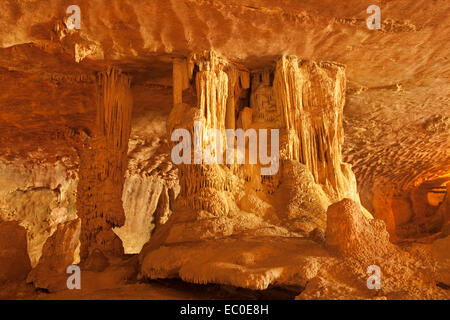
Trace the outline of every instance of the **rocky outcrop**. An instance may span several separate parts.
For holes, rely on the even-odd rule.
[[[76,173],[71,168],[73,163],[67,158],[55,163],[43,163],[39,165],[33,165],[24,161],[6,162],[0,162],[0,218],[7,221],[16,221],[27,230],[27,247],[32,266],[38,263],[44,244],[48,237],[52,235],[58,224],[71,220],[76,218],[76,190],[77,186]]]
[[[216,283],[257,290],[267,289],[271,285],[291,285],[300,288],[317,275],[322,265],[329,259],[333,260],[324,248],[310,240],[296,238],[280,237],[275,234],[274,236],[234,236],[216,240],[206,240],[193,243],[184,243],[176,245],[164,245],[147,253],[142,262],[141,273],[147,278],[155,279],[176,277],[188,282],[203,284]]]
[[[188,132],[192,139],[185,141],[172,141],[172,148],[189,145],[191,151],[183,151],[183,162],[178,165],[180,192],[172,207],[173,213],[165,225],[158,227],[140,254],[142,276],[150,279],[179,276],[186,280],[200,283],[211,282],[237,285],[252,288],[264,288],[280,280],[277,275],[264,280],[249,270],[231,267],[238,275],[224,265],[232,262],[232,257],[226,257],[219,263],[214,256],[224,254],[219,239],[228,238],[233,242],[243,236],[259,237],[289,237],[308,236],[313,229],[326,230],[326,210],[329,204],[345,195],[359,201],[354,176],[341,159],[342,131],[342,111],[344,102],[345,74],[343,66],[331,63],[318,63],[303,61],[293,56],[281,58],[276,65],[262,72],[249,73],[211,51],[192,55],[185,61],[176,60],[173,67],[174,79],[174,106],[167,123],[169,136],[177,129]],[[259,143],[259,148],[265,144],[260,136],[244,138],[245,147],[239,150],[239,137],[226,141],[227,129],[255,130],[266,129],[279,130],[280,144],[279,155],[271,154],[279,166],[271,175],[263,174],[266,163],[251,158],[252,143]],[[202,252],[209,252],[204,261],[183,243],[199,242]],[[275,143],[272,136],[265,140],[267,150]],[[197,265],[200,260],[209,266],[207,271]],[[236,154],[226,158],[230,144]],[[215,161],[208,163],[204,155],[209,153]],[[217,129],[218,135],[210,135],[208,129]],[[222,137],[227,143],[217,143]],[[252,268],[258,268],[256,261]]]
[[[66,288],[66,281],[68,276],[66,273],[67,267],[73,264],[78,264],[80,261],[80,243],[79,239],[81,223],[80,219],[76,219],[58,225],[57,229],[52,236],[48,238],[43,248],[42,255],[37,265],[29,274],[27,278],[27,283],[32,283],[37,288],[45,289],[51,291],[60,290]]]
[[[327,226],[325,236],[327,247],[345,256],[351,256],[364,261],[372,260],[376,257],[381,257],[393,252],[393,247],[389,240],[389,235],[386,230],[386,227],[383,220],[375,219],[369,219],[363,215],[359,205],[355,202],[349,199],[344,199],[331,205],[327,211]]]
[[[26,231],[24,227],[19,226],[17,222],[7,221],[7,222],[0,220],[0,283],[2,284],[7,281],[19,281],[24,280],[31,269],[30,261],[27,250],[27,240]]]
[[[357,203],[349,199],[344,199],[329,206],[327,213],[327,225],[324,245],[332,257],[339,257],[339,263],[323,264],[319,273],[307,283],[304,289],[297,299],[431,299],[448,299],[449,295],[444,289],[443,280],[449,273],[444,271],[448,262],[448,258],[441,254],[447,250],[441,250],[449,243],[444,239],[436,241],[432,244],[423,245],[418,249],[413,250],[408,246],[396,246],[389,242],[389,235],[382,220],[366,218]],[[379,278],[378,289],[369,287],[370,277],[374,275]],[[438,256],[432,256],[438,252],[442,253]]]
[[[75,243],[80,231],[84,287],[123,285],[136,274],[136,257],[124,262],[121,253],[140,253],[140,272],[146,278],[179,277],[191,282],[228,284],[261,290],[272,284],[297,285],[301,298],[447,298],[448,260],[449,207],[450,135],[448,45],[449,8],[438,1],[381,1],[382,18],[379,31],[366,28],[367,4],[356,0],[348,0],[344,6],[318,1],[273,1],[203,0],[163,1],[123,0],[119,2],[76,0],[81,12],[80,28],[70,28],[66,0],[38,1],[20,0],[0,2],[0,219],[15,222],[26,229],[27,249],[34,270],[29,276],[38,287],[51,288],[53,284],[40,281],[72,260],[78,261]],[[222,154],[227,129],[249,130],[246,138],[229,140],[232,147],[245,146],[228,157],[235,163],[205,163],[199,154],[212,153],[208,161]],[[180,144],[170,136],[177,128],[197,138],[186,142],[193,150],[181,153],[192,163],[172,163],[171,150]],[[383,274],[382,290],[370,291],[365,286],[367,264],[378,264]],[[257,135],[265,130],[269,133],[266,140]],[[218,135],[208,134],[207,129],[215,129]],[[275,158],[272,148],[281,152]],[[256,141],[253,148],[245,144]],[[253,149],[256,159],[248,155]]]
[[[152,135],[148,135],[143,139],[130,139],[129,158],[128,169],[126,173],[122,200],[126,218],[123,226],[118,228],[114,228],[114,232],[119,236],[122,241],[125,253],[132,254],[138,254],[142,248],[149,240],[156,227],[165,224],[173,212],[173,204],[179,192],[178,176],[177,169],[170,160],[170,156],[166,141]]]
[[[388,235],[383,221],[366,218],[355,202],[349,199],[345,199],[330,206],[328,214],[332,221],[327,225],[325,242],[298,237],[281,237],[276,234],[269,236],[237,234],[224,238],[181,243],[167,243],[146,252],[145,256],[141,256],[141,275],[154,279],[178,277],[188,282],[204,284],[209,283],[217,283],[258,290],[268,289],[269,285],[294,288],[301,292],[296,299],[372,299],[376,300],[399,299],[448,299],[449,295],[441,282],[446,274],[441,268],[445,266],[445,257],[441,254],[438,274],[433,269],[433,263],[427,258],[412,251],[407,247],[398,247],[388,242]],[[377,266],[380,271],[380,289],[370,289],[367,285],[370,273],[366,273],[369,266]],[[444,252],[440,246],[445,242],[434,245],[436,252]],[[431,247],[427,246],[422,250],[426,251]],[[332,241],[339,238],[337,244]]]

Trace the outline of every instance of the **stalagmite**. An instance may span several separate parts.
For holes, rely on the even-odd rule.
[[[127,166],[128,139],[130,135],[131,125],[132,98],[130,90],[130,78],[113,67],[98,75],[98,96],[96,130],[92,141],[81,151],[78,189],[77,196],[77,212],[82,221],[80,240],[81,244],[80,259],[85,259],[93,249],[97,248],[106,253],[115,254],[120,254],[123,250],[120,239],[113,233],[112,228],[124,225],[125,217],[122,202],[122,195],[124,180],[124,176]]]
[[[236,125],[235,124],[236,104],[235,91],[234,89],[239,79],[239,74],[237,70],[233,68],[232,68],[230,73],[229,76],[229,80],[228,87],[230,88],[229,93],[229,97],[227,102],[226,111],[226,120],[225,125],[226,129],[235,129]]]
[[[221,298],[378,299],[450,299],[450,72],[448,56],[449,1],[378,1],[378,6],[355,0],[339,1],[198,0],[150,1],[70,1],[0,0],[0,299],[108,299]],[[379,31],[364,22],[378,15]],[[198,291],[195,285],[181,286],[179,281],[210,285]],[[370,282],[379,274],[382,281]]]
[[[181,193],[195,195],[184,199],[193,207],[201,209],[211,207],[206,203],[210,202],[205,192],[207,188],[214,189],[220,192],[226,187],[226,174],[219,165],[204,166],[202,158],[198,158],[195,150],[200,151],[216,143],[216,137],[207,135],[207,129],[218,129],[224,137],[226,126],[233,126],[233,121],[226,121],[231,118],[230,113],[234,113],[234,108],[229,98],[229,77],[225,71],[229,63],[212,51],[192,55],[189,59],[189,63],[177,60],[173,62],[174,104],[173,114],[180,112],[184,107],[181,100],[185,82],[184,78],[189,74],[183,66],[189,65],[191,69],[197,71],[192,73],[197,102],[197,106],[190,109],[183,117],[183,121],[177,116],[169,116],[168,129],[181,128],[189,130],[192,136],[199,136],[199,141],[193,142],[193,165],[179,165]],[[194,134],[194,121],[201,121],[202,126],[198,135]],[[201,147],[197,150],[196,145]],[[237,74],[234,79],[238,78]]]
[[[280,152],[283,158],[297,160],[306,165],[313,175],[317,183],[323,185],[329,193],[337,200],[347,193],[348,183],[341,170],[341,148],[343,141],[342,114],[345,100],[345,70],[343,66],[333,63],[319,63],[303,61],[294,56],[285,56],[278,61],[273,75],[273,85],[270,84],[270,70],[265,70],[254,77],[254,90],[252,94],[252,105],[256,110],[256,117],[280,127],[282,144]]]
[[[246,238],[242,234],[265,236],[308,236],[313,231],[324,234],[326,226],[326,210],[329,205],[345,196],[355,200],[355,206],[359,206],[359,197],[357,193],[355,179],[350,170],[341,159],[341,149],[343,133],[342,118],[345,90],[345,68],[339,64],[307,62],[292,56],[279,58],[275,66],[268,66],[261,71],[249,73],[211,51],[191,55],[187,63],[192,71],[193,87],[182,90],[181,80],[186,72],[180,67],[184,62],[174,61],[174,106],[168,120],[169,137],[176,128],[190,131],[188,162],[178,164],[180,192],[172,208],[173,212],[167,223],[157,227],[151,239],[141,252],[142,274],[150,278],[158,278],[176,274],[189,281],[205,283],[212,277],[214,282],[261,288],[266,287],[273,280],[261,279],[252,270],[244,275],[237,270],[242,267],[232,257],[224,261],[232,265],[236,263],[240,266],[226,272],[213,262],[208,273],[197,270],[197,259],[186,252],[182,244],[192,241],[208,248],[211,257],[218,257],[223,250],[222,245],[208,242],[229,236]],[[220,135],[225,136],[225,130],[235,128],[250,134],[242,137],[245,147],[229,158],[236,160],[238,152],[245,152],[244,162],[205,164],[200,157],[219,138],[207,134],[208,129],[217,129]],[[262,159],[268,159],[268,151],[274,156],[274,151],[279,152],[280,161],[278,170],[271,175],[261,175]],[[250,162],[252,150],[266,153],[266,158],[259,156],[255,164]],[[279,137],[279,150],[272,150],[272,136]],[[259,133],[268,129],[278,132],[263,139]],[[235,148],[240,141],[235,134],[227,144]],[[196,99],[183,100],[190,92]],[[180,141],[172,140],[172,145],[179,145]]]
[[[247,144],[256,142],[246,137],[245,142],[245,164],[205,164],[202,156],[220,137],[207,135],[209,129],[217,129],[225,140],[225,129],[276,129],[280,131],[280,161],[291,160],[298,161],[306,166],[314,178],[315,182],[323,187],[331,202],[348,197],[359,203],[355,180],[350,168],[341,159],[341,148],[343,141],[342,114],[345,100],[345,67],[335,63],[317,63],[300,60],[295,56],[283,56],[277,62],[275,67],[270,66],[251,74],[246,70],[242,70],[213,51],[191,54],[188,60],[173,60],[173,82],[174,106],[167,125],[170,131],[179,128],[189,130],[193,138],[191,142],[193,163],[179,165],[181,197],[187,206],[196,210],[204,210],[212,207],[211,193],[219,195],[221,203],[236,201],[237,192],[247,183],[246,189],[265,190],[269,195],[276,191],[280,178],[280,173],[264,177],[254,171],[261,163],[251,164],[247,155],[254,149]],[[189,89],[185,85],[187,77],[193,77],[193,92],[197,100],[197,105],[186,105],[182,100],[184,90]],[[228,144],[235,148],[236,141],[231,139]],[[266,151],[270,149],[270,138],[265,147]],[[239,181],[243,177],[246,182]],[[216,153],[222,151],[214,149]]]
[[[182,94],[183,90],[187,89],[189,85],[189,81],[187,73],[188,72],[187,68],[188,68],[186,61],[182,59],[175,59],[173,62],[173,99],[174,105],[182,103]]]
[[[80,244],[79,240],[80,232],[80,219],[76,219],[58,225],[57,229],[52,236],[48,238],[43,248],[43,252],[38,264],[28,275],[27,282],[32,283],[37,288],[45,289],[50,291],[65,290],[66,286],[65,280],[67,277],[66,270],[68,266],[79,263],[79,254]]]

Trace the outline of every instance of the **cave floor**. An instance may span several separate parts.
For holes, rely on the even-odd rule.
[[[276,287],[261,291],[251,290],[221,285],[200,285],[187,283],[177,279],[155,281],[130,283],[119,287],[110,288],[106,288],[98,290],[68,290],[51,293],[42,290],[36,289],[31,285],[24,282],[20,283],[10,283],[0,288],[0,299],[11,300],[9,299],[30,300],[222,300],[220,299],[235,300],[241,299],[252,300],[259,299],[286,300],[293,299],[303,289],[298,287],[286,288]]]

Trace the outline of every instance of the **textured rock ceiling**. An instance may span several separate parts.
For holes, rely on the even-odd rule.
[[[243,0],[95,0],[4,0],[0,2],[0,223],[26,268],[19,275],[35,287],[58,293],[66,284],[65,266],[69,263],[80,263],[91,289],[99,290],[113,279],[138,281],[174,277],[193,283],[215,283],[262,290],[273,284],[301,286],[300,299],[331,298],[397,298],[447,299],[450,280],[448,251],[449,233],[450,148],[449,67],[450,2],[446,0],[391,1]],[[256,173],[259,165],[172,165],[167,134],[176,128],[191,128],[195,119],[205,120],[207,128],[281,128],[280,172],[269,178]],[[367,291],[365,268],[374,263],[383,269],[383,293]],[[75,4],[81,8],[81,30],[69,30],[65,23],[67,6]],[[381,8],[381,30],[368,30],[366,8],[374,4]],[[13,271],[8,242],[0,251],[0,273]],[[138,255],[124,260],[123,252]]]
[[[94,71],[103,70],[107,64],[115,64],[133,75],[133,88],[135,96],[134,124],[150,109],[160,108],[168,111],[171,107],[171,58],[187,56],[191,52],[212,48],[232,61],[252,70],[265,66],[281,54],[294,54],[304,58],[320,61],[335,61],[347,65],[347,101],[345,109],[345,133],[344,160],[353,164],[360,188],[372,188],[377,182],[407,189],[412,185],[448,174],[450,170],[450,107],[450,66],[449,62],[450,4],[448,0],[418,1],[346,1],[337,5],[335,1],[247,1],[167,0],[77,1],[81,9],[82,30],[69,32],[64,25],[65,11],[72,1],[42,0],[9,0],[0,2],[0,152],[5,160],[40,150],[48,161],[72,152],[60,138],[67,128],[77,127],[90,128],[93,122],[95,100]],[[372,3],[381,7],[382,30],[368,30],[365,23],[366,9]]]

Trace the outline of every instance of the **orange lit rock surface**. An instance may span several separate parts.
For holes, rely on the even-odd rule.
[[[79,263],[80,257],[80,219],[76,219],[71,221],[59,224],[56,231],[47,240],[44,245],[42,253],[39,262],[28,275],[27,282],[32,283],[35,287],[48,290],[64,287],[65,283],[67,267],[75,263]]]
[[[131,128],[132,98],[130,90],[130,79],[118,70],[113,68],[99,74],[98,99],[96,117],[96,126],[91,140],[79,146],[80,160],[79,180],[77,192],[77,212],[81,220],[81,231],[80,235],[81,247],[81,258],[87,258],[91,250],[98,249],[117,256],[124,252],[121,241],[111,228],[123,226],[125,222],[125,216],[122,201],[122,196],[125,172],[127,167],[128,142]]]
[[[31,269],[30,261],[27,250],[26,230],[15,222],[6,222],[0,221],[0,282],[23,280]]]
[[[203,297],[199,293],[178,288],[164,288],[150,280],[178,278],[187,283],[224,285],[266,292],[273,286],[294,288],[297,299],[449,299],[450,135],[448,36],[450,19],[448,1],[374,1],[381,9],[381,30],[369,30],[366,25],[368,3],[352,0],[336,5],[336,1],[202,0],[166,0],[76,1],[81,10],[81,29],[68,29],[67,0],[20,1],[0,2],[0,230],[0,298],[178,298]],[[193,135],[196,121],[224,136],[227,129],[279,129],[279,166],[274,175],[263,175],[261,170],[270,167],[258,158],[255,164],[174,164],[171,152],[178,142],[170,140],[174,129],[186,129]],[[82,291],[67,292],[65,268],[74,262],[83,269]],[[369,291],[366,284],[368,266],[379,265],[382,273],[382,289]],[[202,133],[202,152],[211,149],[217,140]],[[272,143],[270,133],[266,145],[269,155]]]
[[[386,230],[385,224],[383,220],[375,219],[370,220],[365,217],[356,203],[349,199],[345,199],[333,204],[328,208],[327,215],[327,226],[325,236],[327,247],[345,256],[354,256],[362,260],[366,260],[378,255],[382,256],[393,253],[392,245],[389,241],[389,235]]]

